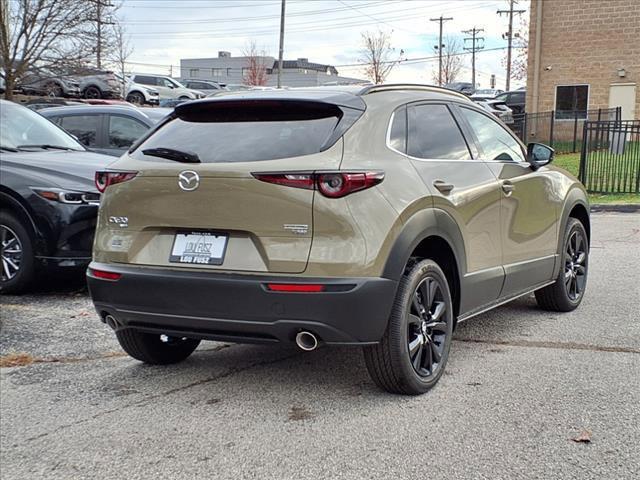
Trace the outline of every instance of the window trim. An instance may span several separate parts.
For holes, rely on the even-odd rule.
[[[479,160],[486,163],[497,163],[529,165],[527,158],[527,150],[526,146],[510,129],[506,128],[489,113],[472,105],[458,105],[457,108],[464,108],[481,114],[497,125],[510,135],[521,147],[524,161],[514,160],[490,160],[485,158],[485,154],[480,142],[470,124],[464,116],[463,112],[458,112],[462,121],[468,130],[469,134],[477,148]]]
[[[578,116],[578,120],[588,120],[588,113],[589,109],[591,92],[591,88],[590,84],[586,83],[581,83],[577,84],[556,84],[554,87],[554,100],[553,104],[554,120],[562,122],[571,122],[575,121],[575,118],[557,118],[557,87],[574,87],[587,86],[587,102],[585,110],[586,114],[584,118]]]
[[[407,117],[407,104],[404,104],[394,109],[388,122],[386,133],[386,139],[385,144],[388,149],[396,153],[406,156],[408,156],[406,149],[407,143],[408,131],[407,124],[408,126]],[[405,148],[405,152],[400,151],[391,146],[391,132],[393,123],[395,119],[396,113],[404,109],[405,119],[405,142],[404,144]]]

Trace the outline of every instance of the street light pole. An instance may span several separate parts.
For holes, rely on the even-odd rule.
[[[282,0],[281,5],[280,31],[279,48],[278,66],[277,81],[277,88],[282,88],[282,78],[281,80],[283,65],[283,59],[284,39],[285,17],[285,1],[287,0]]]

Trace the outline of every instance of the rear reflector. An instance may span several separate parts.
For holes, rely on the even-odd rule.
[[[122,276],[122,274],[118,273],[99,270],[93,269],[89,269],[89,274],[97,278],[106,280],[115,281],[119,280]]]
[[[280,292],[291,292],[314,293],[321,292],[325,290],[325,286],[320,284],[267,284],[267,289],[271,291]]]

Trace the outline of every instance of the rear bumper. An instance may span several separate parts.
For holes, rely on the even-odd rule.
[[[245,343],[291,343],[300,330],[311,331],[327,344],[370,344],[378,342],[384,333],[397,287],[397,282],[381,278],[312,278],[226,274],[99,264],[91,263],[90,268],[119,273],[123,276],[117,281],[98,279],[88,272],[88,285],[95,306],[102,319],[108,314],[116,318],[120,328],[127,328],[176,336]],[[265,285],[271,282],[311,283],[327,285],[331,291],[315,293],[270,292]]]

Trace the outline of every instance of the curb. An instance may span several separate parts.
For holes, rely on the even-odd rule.
[[[592,204],[591,207],[591,212],[606,212],[629,213],[633,213],[640,212],[640,204]]]

